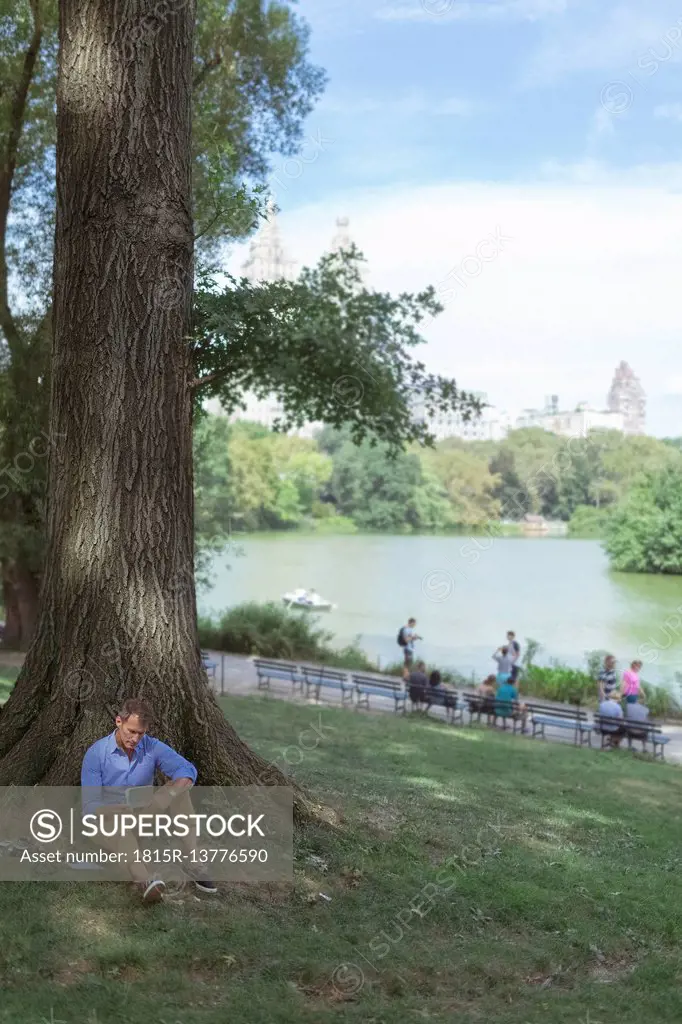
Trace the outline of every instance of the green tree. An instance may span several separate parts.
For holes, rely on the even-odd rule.
[[[137,24],[107,0],[60,0],[60,22],[54,306],[54,398],[50,410],[50,437],[60,437],[59,450],[50,452],[47,515],[47,551],[39,623],[15,687],[0,715],[0,785],[76,784],[84,749],[108,730],[121,698],[131,693],[146,697],[155,709],[158,734],[193,759],[205,784],[250,783],[259,778],[282,785],[286,780],[244,745],[227,722],[206,682],[200,659],[193,574],[191,363],[186,342],[190,321],[194,239],[191,215],[191,78],[195,9],[189,2],[161,22],[140,53],[133,53]],[[172,271],[180,287],[172,303],[159,301],[158,281]],[[74,98],[87,94],[87,108]],[[131,103],[130,98],[144,95],[144,103]]]
[[[325,256],[313,269],[304,269],[297,280],[258,285],[231,279],[228,288],[219,289],[208,275],[197,291],[195,309],[194,355],[199,374],[194,383],[204,397],[217,398],[228,413],[238,408],[247,391],[263,397],[275,392],[284,409],[278,429],[300,427],[307,422],[322,422],[338,429],[347,426],[354,441],[385,441],[394,454],[411,441],[430,445],[434,440],[423,420],[414,414],[414,395],[419,395],[428,414],[459,407],[465,414],[478,412],[480,404],[473,395],[459,390],[454,380],[425,372],[424,364],[415,359],[412,352],[424,342],[417,328],[424,319],[443,310],[431,287],[416,295],[402,294],[396,297],[362,287],[360,268],[363,256],[354,248]]]
[[[367,440],[357,446],[349,437],[351,431],[347,428],[345,441],[333,456],[333,469],[329,490],[339,513],[353,519],[359,528],[389,532],[442,528],[450,523],[450,510],[443,489],[435,478],[424,474],[419,457],[415,452],[401,452],[397,454],[386,444],[373,445]]]
[[[43,513],[48,457],[32,455],[45,449],[50,391],[52,330],[50,305],[54,219],[56,121],[57,0],[0,0],[0,338],[0,463],[8,473],[0,500],[0,554],[6,622],[5,641],[8,646],[26,647],[34,627],[44,560],[45,526]],[[309,62],[308,28],[287,3],[267,0],[199,0],[193,63],[193,204],[198,255],[204,259],[216,254],[222,241],[246,236],[257,222],[260,199],[273,154],[292,154],[303,141],[303,123],[324,84],[324,73]],[[156,5],[139,12],[128,41],[131,59],[142,59],[149,45],[178,14],[174,5]],[[89,110],[102,83],[84,81],[74,85],[67,104],[73,117]],[[183,290],[179,272],[171,265],[159,283],[159,301],[170,301]],[[137,231],[150,204],[141,198]]]
[[[333,465],[330,457],[318,451],[314,441],[298,437],[279,434],[273,436],[274,462],[280,484],[280,491],[277,502],[279,507],[282,503],[282,490],[285,484],[292,497],[293,506],[297,509],[297,521],[313,515],[313,510],[331,477]]]
[[[492,457],[489,464],[489,472],[497,481],[493,487],[492,496],[499,503],[502,518],[518,520],[535,509],[534,495],[529,486],[528,481],[523,479],[517,464],[515,452],[508,446],[502,446]]]
[[[613,512],[607,523],[605,547],[614,569],[628,572],[682,574],[682,470],[670,468],[643,476]]]
[[[473,445],[454,439],[441,442],[434,451],[424,451],[422,456],[423,462],[433,473],[443,488],[450,506],[449,519],[452,525],[471,527],[484,524],[499,517],[500,501],[494,496],[500,482],[490,471],[486,452]]]
[[[412,395],[418,391],[430,412],[445,408],[478,409],[478,404],[451,380],[429,374],[413,356],[421,320],[441,310],[433,290],[395,298],[359,287],[358,253],[329,256],[294,282],[259,286],[233,281],[227,289],[217,290],[207,269],[225,239],[244,237],[256,224],[271,154],[293,152],[301,142],[303,121],[323,84],[323,74],[308,62],[308,30],[287,4],[262,0],[200,0],[193,63],[193,102],[192,173],[195,245],[203,267],[196,290],[190,348],[194,376],[190,384],[197,414],[205,397],[217,396],[229,412],[238,405],[245,390],[276,393],[286,408],[282,426],[310,420],[352,425],[355,440],[374,435],[398,449],[407,440],[430,441],[427,429],[412,414]],[[6,345],[6,371],[0,395],[0,446],[8,466],[16,468],[46,427],[50,374],[51,315],[47,282],[51,265],[56,31],[55,0],[23,0],[8,16],[2,72],[9,85],[1,94],[0,181],[0,326]],[[46,459],[36,459],[34,469],[0,499],[0,560],[3,569],[8,645],[25,647],[32,633],[44,560],[44,501]],[[291,522],[305,511],[284,481],[271,502],[269,478],[259,478],[251,467],[242,474],[257,481],[262,493],[256,505],[239,479],[234,486],[248,521]],[[153,8],[134,25],[129,45],[131,59],[141,59],[166,22]],[[182,267],[169,264],[157,282],[158,301],[174,307],[183,294]],[[74,84],[68,103],[71,117],[88,110],[100,83]],[[142,233],[154,205],[138,194],[131,232]],[[20,320],[16,296],[10,297],[10,261],[18,292],[30,294],[25,323]],[[6,230],[10,211],[14,228]]]

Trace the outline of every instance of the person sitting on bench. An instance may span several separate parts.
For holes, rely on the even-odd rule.
[[[497,688],[496,683],[496,675],[491,674],[480,684],[476,691],[478,695],[490,698],[495,696]]]
[[[599,706],[599,714],[601,719],[600,728],[602,732],[608,735],[610,747],[619,747],[625,731],[622,721],[624,717],[622,707],[618,699],[618,694],[614,691],[611,695],[602,700]],[[604,722],[604,719],[612,719],[613,721]]]
[[[628,723],[647,723],[649,719],[649,709],[645,703],[645,694],[640,690],[637,703],[627,702],[625,708],[625,718]],[[646,736],[646,729],[638,732],[631,730],[630,733],[634,738],[644,739]]]
[[[426,668],[423,661],[418,661],[409,676],[408,685],[410,701],[420,709],[422,704],[428,709],[429,704],[427,690],[428,692],[428,679],[426,675]]]
[[[495,699],[495,710],[498,717],[507,718],[511,717],[515,720],[520,720],[522,725],[522,732],[526,732],[527,709],[525,704],[519,704],[518,710],[513,708],[511,704],[519,702],[519,695],[517,687],[509,681],[498,684]]]
[[[429,680],[429,693],[426,698],[431,704],[431,694],[435,695],[436,701],[443,704],[447,708],[456,707],[456,698],[449,688],[442,683],[441,673],[437,670],[433,670],[430,675]]]

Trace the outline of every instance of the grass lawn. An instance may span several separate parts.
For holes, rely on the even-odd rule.
[[[4,1024],[225,1024],[327,1024],[341,1020],[361,1024],[402,1024],[414,1021],[513,1024],[677,1024],[682,1018],[682,861],[680,817],[682,773],[675,767],[652,763],[623,752],[603,753],[422,720],[303,707],[270,698],[226,699],[225,709],[243,737],[270,760],[295,763],[294,776],[341,815],[340,828],[311,827],[297,837],[297,876],[293,886],[227,888],[214,898],[183,893],[154,908],[136,904],[126,886],[105,883],[0,885],[0,1021]],[[323,735],[314,746],[311,726]]]

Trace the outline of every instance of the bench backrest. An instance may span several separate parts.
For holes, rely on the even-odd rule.
[[[355,673],[352,673],[352,679],[353,683],[360,688],[365,687],[371,687],[381,689],[385,689],[390,692],[401,691],[404,689],[402,681],[398,679],[393,679],[389,677],[377,677]]]
[[[526,702],[527,709],[533,714],[540,714],[549,717],[567,718],[573,720],[587,721],[587,712],[577,707],[566,706],[562,707],[557,707],[530,702]]]
[[[502,700],[492,696],[474,695],[468,695],[464,694],[464,699],[469,705],[472,710],[479,710],[487,711],[491,714],[502,709],[506,711],[515,712],[520,710],[522,702],[518,701],[514,701]]]
[[[630,730],[639,732],[656,733],[661,733],[661,727],[659,724],[648,721],[649,722],[639,722],[625,718],[621,721],[625,727]]]
[[[653,722],[638,722],[624,718],[617,718],[610,716],[595,714],[593,720],[595,725],[599,728],[608,725],[619,727],[623,727],[629,730],[640,732],[657,733],[661,733],[661,726]]]
[[[265,671],[272,670],[297,673],[298,667],[295,663],[291,662],[277,660],[254,658],[253,663],[257,668]]]
[[[326,681],[333,682],[343,682],[347,681],[347,672],[323,667],[303,666],[303,672],[307,681],[322,682]]]

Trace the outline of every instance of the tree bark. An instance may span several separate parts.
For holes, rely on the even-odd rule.
[[[54,272],[54,326],[47,513],[47,552],[38,626],[15,688],[0,717],[0,785],[77,784],[85,748],[113,727],[113,718],[123,698],[134,695],[150,701],[158,721],[155,733],[195,762],[201,785],[286,784],[286,778],[246,747],[222,715],[202,669],[197,631],[193,563],[192,434],[192,359],[188,343],[192,289],[193,229],[191,206],[191,93],[195,0],[132,0],[123,6],[107,0],[61,0],[57,124],[57,213]],[[297,816],[306,817],[309,804],[297,793]]]

